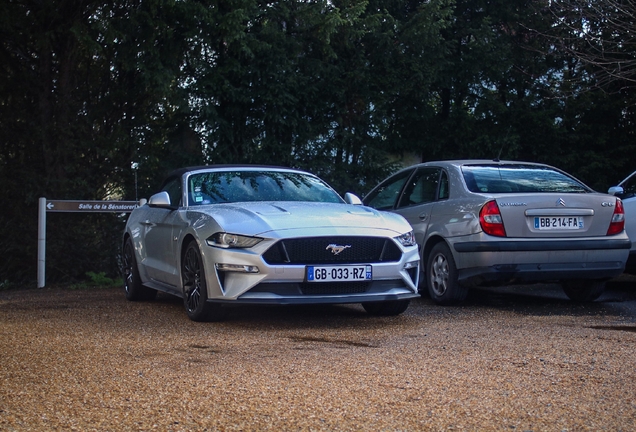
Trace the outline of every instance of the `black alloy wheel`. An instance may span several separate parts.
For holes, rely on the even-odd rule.
[[[146,287],[142,284],[141,279],[137,265],[134,248],[132,241],[129,237],[124,244],[122,270],[124,282],[124,287],[126,298],[131,301],[150,300],[154,299],[157,294],[156,290]]]
[[[201,254],[195,241],[192,241],[187,247],[183,258],[181,272],[183,284],[183,291],[184,305],[189,318],[194,321],[218,321],[225,318],[225,310],[221,305],[208,302],[207,284]]]

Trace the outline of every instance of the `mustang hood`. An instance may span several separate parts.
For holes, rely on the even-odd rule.
[[[197,208],[196,213],[201,212],[214,219],[219,226],[227,232],[237,233],[249,235],[263,235],[271,231],[279,231],[295,229],[341,227],[384,229],[390,229],[397,235],[410,231],[410,225],[400,216],[391,213],[381,212],[368,207],[333,203],[282,202],[244,202],[229,204],[218,204]]]

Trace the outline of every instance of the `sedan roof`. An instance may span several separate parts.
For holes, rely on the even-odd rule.
[[[543,163],[509,160],[489,159],[452,159],[454,160],[449,160],[427,161],[415,165],[435,165],[444,164],[458,166],[464,165],[481,164],[487,164],[491,165],[495,164],[502,165],[527,165],[546,166],[550,166]]]

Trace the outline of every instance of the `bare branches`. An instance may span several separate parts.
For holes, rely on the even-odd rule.
[[[543,11],[552,15],[554,24],[548,31],[533,30],[549,40],[554,51],[575,58],[586,71],[580,77],[593,77],[596,86],[606,89],[611,86],[615,92],[617,87],[621,89],[636,86],[636,0],[548,0]]]

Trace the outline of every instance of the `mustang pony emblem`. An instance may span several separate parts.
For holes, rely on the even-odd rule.
[[[329,244],[326,248],[326,250],[331,250],[331,251],[334,255],[338,255],[339,254],[344,250],[351,247],[351,245],[345,245]]]

